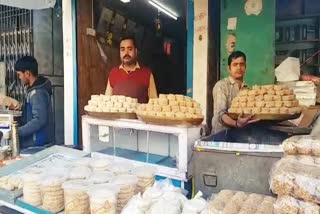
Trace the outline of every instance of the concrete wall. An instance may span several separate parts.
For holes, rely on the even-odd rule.
[[[35,58],[38,60],[39,68],[39,73],[44,76],[48,78],[52,82],[53,88],[53,100],[55,128],[55,143],[60,144],[64,143],[64,104],[63,61],[62,19],[56,15],[56,9],[47,9],[45,10],[35,10],[33,13],[33,18],[34,34],[33,32],[34,54]]]
[[[242,50],[247,56],[247,70],[245,80],[249,85],[259,84],[269,84],[274,83],[275,79],[274,70],[275,42],[275,0],[270,0],[266,1],[260,0],[249,0],[245,1],[231,0],[223,0],[221,6],[221,72],[223,77],[228,76],[227,69],[227,60],[229,55],[226,46],[229,37],[236,37],[236,46],[235,50]],[[252,14],[251,11],[255,13],[255,9],[251,10],[245,9],[246,3],[247,2],[249,6],[252,2],[257,4],[257,13]],[[262,3],[262,9],[258,11],[259,7],[258,3]],[[237,20],[234,23],[233,20]]]

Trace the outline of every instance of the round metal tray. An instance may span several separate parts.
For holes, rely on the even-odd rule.
[[[101,119],[112,119],[110,120],[119,119],[137,119],[137,117],[136,113],[123,113],[117,112],[113,113],[105,112],[92,112],[86,111],[87,115],[89,115],[89,116]]]
[[[161,125],[180,126],[187,126],[185,127],[197,126],[201,125],[204,119],[205,118],[188,119],[186,118],[182,119],[174,118],[170,118],[151,116],[137,114],[138,119],[146,123]]]
[[[258,114],[254,115],[252,119],[267,120],[281,121],[294,119],[298,118],[301,114],[302,113],[299,113],[295,114]],[[237,119],[239,115],[240,114],[232,113],[228,113],[229,116],[233,119]],[[245,117],[249,116],[248,114],[244,114],[243,117]]]

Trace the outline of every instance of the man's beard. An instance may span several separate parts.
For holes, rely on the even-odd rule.
[[[129,65],[127,66],[134,65],[135,65],[137,61],[136,58],[131,58],[128,60],[126,62],[124,58],[122,61],[122,63],[125,65]]]

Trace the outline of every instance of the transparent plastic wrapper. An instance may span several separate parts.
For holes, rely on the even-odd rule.
[[[122,176],[118,176],[112,183],[119,186],[120,188],[117,201],[117,212],[121,212],[121,211],[128,202],[135,194],[136,185],[138,181],[137,177],[132,175],[120,175]]]
[[[23,183],[23,201],[27,203],[34,206],[39,206],[42,204],[41,189],[41,182],[44,176],[45,176],[45,172],[42,170],[29,170],[28,172],[24,173],[22,177]]]
[[[92,174],[91,175],[87,180],[91,183],[94,184],[102,184],[111,183],[115,178],[115,177],[112,172],[104,171],[100,172],[96,172]]]
[[[109,184],[101,184],[99,185],[94,185],[89,188],[88,192],[90,199],[90,208],[91,214],[101,214],[99,213],[108,214],[114,214],[116,213],[117,203],[117,199],[120,189],[118,186]]]
[[[273,205],[275,202],[275,198],[268,196],[261,195],[253,193],[248,193],[236,191],[228,190],[222,190],[216,197],[212,197],[208,202],[207,205],[201,213],[202,214],[219,214],[223,213],[246,214],[273,214]]]
[[[196,214],[200,213],[204,210],[207,205],[207,201],[206,200],[202,198],[202,192],[198,192],[194,198],[185,202],[183,205],[183,209],[182,214]]]
[[[183,208],[183,204],[187,202],[188,200],[182,193],[176,192],[164,192],[162,196],[162,198],[168,201],[175,201],[179,202],[181,209]]]
[[[90,167],[90,163],[92,162],[92,158],[88,157],[83,157],[81,158],[80,158],[74,161],[73,162],[75,166],[81,166]]]
[[[159,181],[155,183],[155,186],[157,186],[162,189],[163,192],[173,192],[184,193],[182,194],[187,195],[187,192],[183,192],[183,189],[179,188],[174,186],[171,179],[165,179],[160,181]]]
[[[1,177],[0,180],[0,188],[3,189],[10,191],[12,191],[16,189],[22,189],[23,187],[23,181],[21,177],[21,174],[12,174],[14,175],[9,175]]]
[[[127,162],[114,162],[110,167],[109,171],[110,170],[115,176],[123,175],[127,175],[131,174],[133,167],[133,165]]]
[[[305,155],[309,155],[320,156],[320,139],[309,135],[302,135],[300,136],[293,136],[283,141],[282,147],[285,154],[290,155],[298,155],[296,154]]]
[[[89,167],[81,166],[76,166],[78,167],[73,167],[70,171],[68,178],[71,180],[75,180],[86,179],[90,176],[92,172],[90,168]]]
[[[273,193],[277,194],[279,196],[289,195],[307,201],[318,203],[320,203],[320,179],[320,167],[307,164],[297,163],[289,159],[289,160],[285,158],[277,162],[271,171],[270,182],[270,187]]]
[[[74,213],[81,214],[86,214],[90,213],[90,204],[89,200],[88,189],[90,184],[88,181],[82,180],[72,180],[64,182],[62,186],[64,190],[64,195],[65,213],[68,214]]]
[[[277,214],[319,214],[320,212],[320,208],[317,204],[309,202],[305,202],[300,200],[298,200],[290,196],[281,196],[283,197],[279,197],[274,205],[274,213]]]
[[[92,159],[92,162],[91,160],[90,165],[94,172],[107,171],[108,171],[110,166],[112,165],[112,161],[110,159],[104,158],[100,158],[98,159]]]
[[[52,174],[44,177],[41,182],[41,187],[42,207],[44,209],[55,213],[59,212],[64,209],[64,192],[62,186],[66,179],[67,178],[63,175],[56,175]]]
[[[133,170],[135,176],[136,175],[138,179],[138,181],[136,191],[137,194],[139,192],[144,193],[145,189],[152,186],[154,186],[153,185],[155,181],[154,175],[155,177],[156,168],[147,166],[142,166],[138,167]]]
[[[148,214],[181,214],[181,205],[179,201],[177,200],[168,200],[161,198],[153,204],[149,210]]]
[[[123,209],[121,213],[122,214],[145,214],[150,209],[152,202],[150,199],[146,199],[141,196],[141,193],[136,194],[138,195],[133,196],[127,204]]]
[[[154,185],[153,187],[148,187],[143,194],[143,198],[147,200],[155,201],[159,199],[163,194],[163,193],[162,189],[158,186]]]

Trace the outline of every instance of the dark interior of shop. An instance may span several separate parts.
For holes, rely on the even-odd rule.
[[[147,1],[143,0],[137,0],[126,3],[118,0],[94,0],[94,24],[97,34],[98,40],[109,60],[108,67],[109,71],[111,67],[119,65],[119,55],[118,48],[120,38],[124,36],[131,36],[135,37],[138,50],[138,57],[141,64],[148,66],[152,69],[156,82],[158,93],[174,93],[185,94],[186,90],[186,18],[186,0],[168,1],[162,1],[163,5],[169,8],[176,13],[179,19],[176,20],[159,11]]]
[[[278,65],[289,56],[300,58],[300,63],[306,62],[301,68],[303,74],[309,74],[317,76],[320,76],[319,68],[320,66],[320,57],[316,54],[319,50],[320,32],[320,8],[319,1],[315,0],[276,0],[276,40],[275,44],[276,54],[275,65]]]

